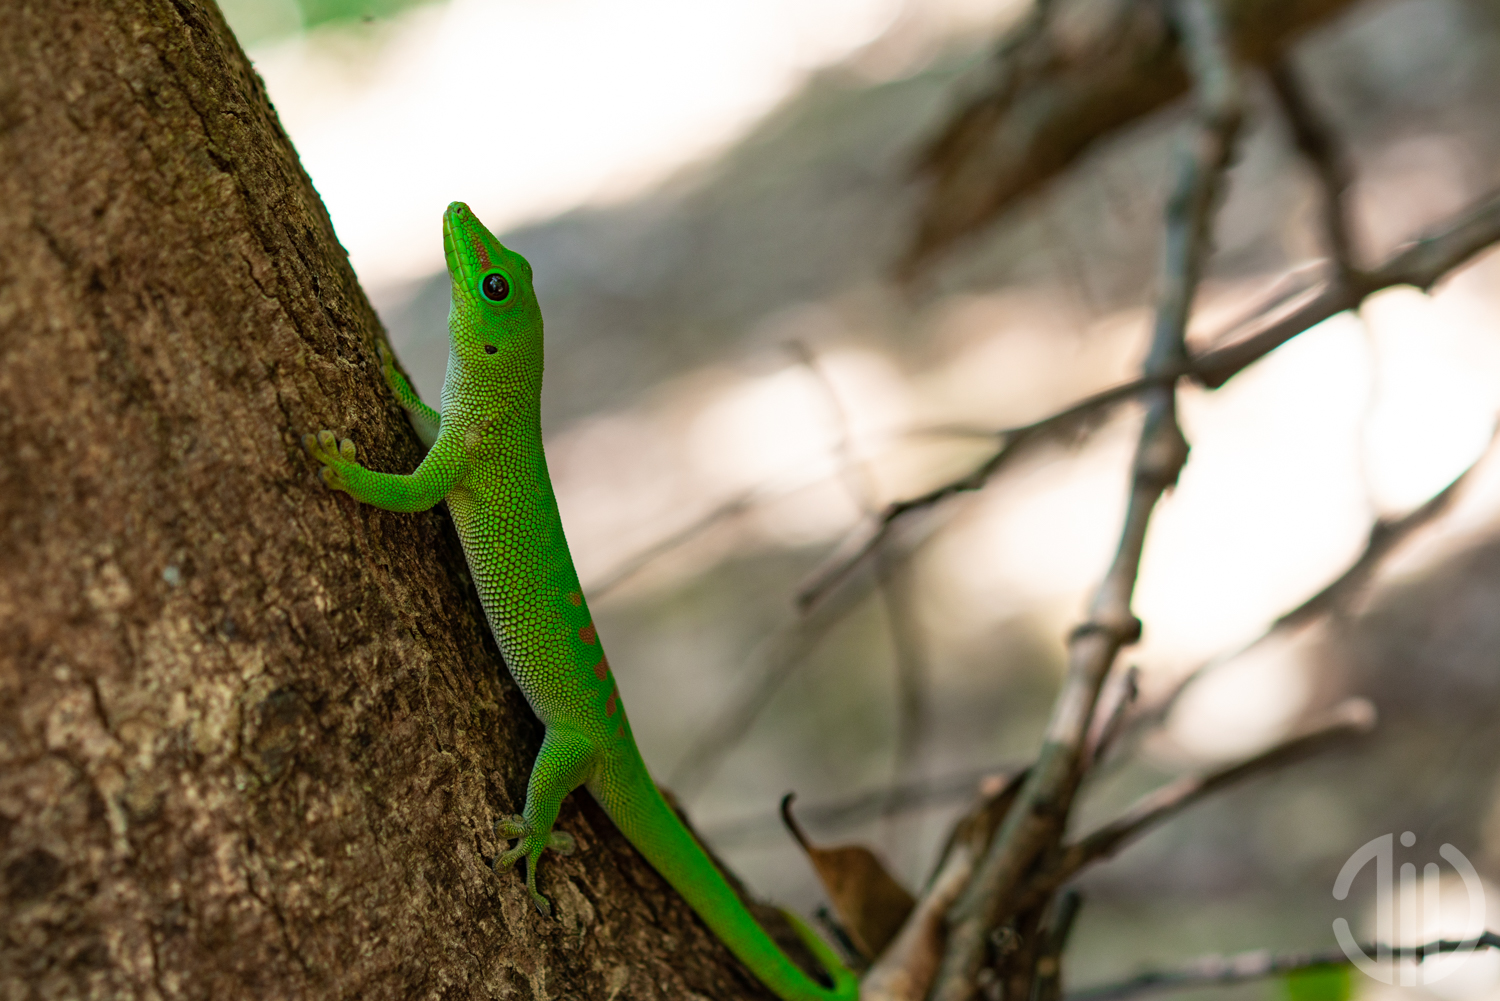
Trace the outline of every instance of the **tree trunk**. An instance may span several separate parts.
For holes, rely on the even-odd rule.
[[[387,514],[323,489],[298,440],[321,426],[351,434],[374,469],[408,471],[419,461],[418,443],[381,383],[374,357],[380,328],[256,76],[212,5],[191,0],[0,0],[0,595],[0,998],[761,997],[766,996],[582,793],[570,799],[559,825],[579,837],[578,855],[548,859],[541,879],[558,917],[539,917],[515,874],[492,874],[495,817],[519,811],[541,729],[503,668],[478,608],[446,513]]]

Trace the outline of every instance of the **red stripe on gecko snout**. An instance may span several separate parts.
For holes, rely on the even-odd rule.
[[[488,251],[481,238],[477,234],[473,234],[471,240],[480,268],[487,271],[491,266],[491,262]]]

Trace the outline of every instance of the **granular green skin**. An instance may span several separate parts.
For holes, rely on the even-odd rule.
[[[509,668],[546,730],[531,772],[523,815],[499,821],[496,831],[517,843],[496,862],[502,870],[525,858],[529,892],[543,915],[551,908],[536,886],[538,861],[546,848],[571,851],[572,837],[552,830],[563,798],[583,784],[626,836],[760,980],[786,1001],[857,997],[859,985],[830,948],[795,916],[787,915],[834,981],[833,990],[819,985],[791,962],[750,915],[722,875],[664,800],[641,759],[567,547],[543,449],[539,415],[543,362],[543,323],[527,260],[500,244],[463,203],[454,202],[444,214],[444,247],[452,285],[449,361],[440,414],[423,404],[386,355],[381,358],[385,377],[430,451],[412,475],[373,472],[356,463],[354,444],[325,430],[303,438],[327,485],[377,507],[406,512],[425,510],[446,499],[487,618]]]

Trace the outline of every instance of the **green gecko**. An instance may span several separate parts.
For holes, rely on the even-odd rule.
[[[443,222],[444,249],[451,282],[450,353],[439,413],[424,404],[382,351],[384,377],[430,450],[412,475],[373,472],[355,461],[355,444],[324,429],[303,439],[327,485],[387,511],[416,512],[446,500],[491,629],[512,674],[546,729],[531,775],[523,814],[497,821],[496,833],[517,843],[495,863],[502,870],[525,858],[527,887],[539,912],[550,915],[550,905],[535,884],[543,850],[571,851],[572,837],[552,829],[564,797],[583,784],[642,855],[676,888],[717,936],[770,990],[787,1001],[858,998],[858,981],[820,937],[792,914],[787,917],[833,980],[833,989],[823,987],[792,963],[748,912],[719,870],[663,798],[641,758],[573,565],[548,472],[539,422],[543,362],[543,322],[527,260],[502,245],[462,202],[447,208]]]

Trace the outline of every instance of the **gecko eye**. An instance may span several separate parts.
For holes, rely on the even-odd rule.
[[[512,285],[507,275],[502,272],[495,271],[485,274],[481,281],[480,289],[483,296],[488,300],[495,303],[503,303],[511,297]]]

